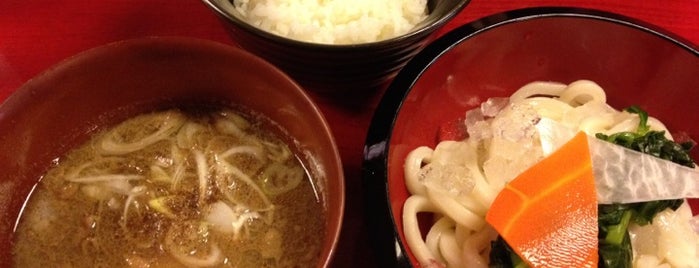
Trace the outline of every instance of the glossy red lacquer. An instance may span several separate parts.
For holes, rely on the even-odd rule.
[[[66,60],[29,81],[10,96],[0,107],[0,202],[0,267],[10,267],[12,259],[13,227],[28,195],[41,176],[52,165],[52,160],[62,156],[69,150],[87,140],[91,134],[140,113],[161,109],[196,105],[241,106],[263,115],[285,130],[292,145],[316,180],[321,199],[326,209],[326,232],[318,235],[323,245],[318,267],[327,267],[334,253],[340,232],[344,208],[344,177],[337,147],[326,121],[316,106],[302,89],[286,75],[265,61],[243,50],[211,41],[191,38],[162,37],[127,40],[92,49]]]
[[[403,163],[408,152],[419,146],[434,147],[445,134],[450,135],[444,128],[454,128],[454,121],[463,119],[465,112],[491,97],[507,97],[522,85],[535,80],[552,81],[567,83],[580,79],[594,80],[607,91],[609,103],[618,109],[637,104],[665,123],[670,130],[687,134],[699,141],[699,114],[695,111],[699,104],[699,58],[695,49],[650,26],[619,16],[587,10],[555,9],[530,9],[496,15],[456,29],[429,46],[404,68],[387,91],[381,105],[394,103],[401,97],[400,93],[390,94],[391,90],[407,93],[401,101],[390,136],[390,142],[387,149],[387,186],[389,209],[400,244],[406,250],[411,263],[416,264],[405,243],[401,216],[403,203],[408,196],[403,177]],[[693,150],[692,156],[699,160],[699,150]],[[697,202],[692,199],[691,203],[696,214]]]

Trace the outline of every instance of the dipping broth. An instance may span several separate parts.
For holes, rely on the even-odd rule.
[[[325,220],[324,207],[312,180],[302,163],[277,130],[272,132],[269,122],[236,110],[205,110],[198,111],[170,110],[140,115],[95,135],[91,140],[54,162],[54,166],[45,174],[29,198],[18,223],[13,251],[13,262],[17,267],[313,267],[319,262]]]

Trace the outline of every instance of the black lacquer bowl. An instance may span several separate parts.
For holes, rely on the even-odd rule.
[[[269,61],[287,73],[309,90],[339,92],[343,93],[374,90],[391,80],[405,63],[431,40],[438,29],[443,26],[465,8],[471,0],[428,0],[428,17],[411,31],[401,36],[381,41],[368,43],[341,45],[322,44],[299,41],[283,37],[267,32],[248,23],[240,13],[231,10],[231,0],[201,0],[217,15],[236,42],[245,49]]]
[[[699,104],[699,54],[695,46],[655,26],[619,15],[593,10],[556,7],[542,7],[517,10],[493,15],[455,29],[433,42],[419,53],[400,71],[387,90],[376,111],[368,133],[364,150],[363,179],[367,193],[366,208],[376,240],[376,249],[383,258],[383,267],[400,267],[419,266],[405,242],[401,215],[403,204],[408,195],[403,176],[403,163],[408,152],[419,146],[435,147],[446,126],[463,117],[465,112],[491,97],[509,96],[514,90],[531,81],[546,80],[567,83],[580,79],[588,79],[599,83],[607,92],[608,102],[615,107],[627,107],[633,104],[639,105],[666,124],[668,129],[685,132],[695,140],[699,140],[699,113],[695,112]],[[698,206],[696,200],[690,200],[695,213]],[[699,160],[699,151],[694,150],[692,156]]]

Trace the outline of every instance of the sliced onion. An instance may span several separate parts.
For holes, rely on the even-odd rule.
[[[145,193],[146,187],[144,186],[137,186],[132,189],[130,194],[127,197],[124,203],[125,203],[122,215],[121,223],[123,228],[126,228],[126,223],[128,219],[128,215],[129,209],[131,205],[134,201],[136,197],[140,196],[141,194]]]
[[[226,158],[233,155],[238,154],[247,154],[251,155],[257,159],[261,160],[263,159],[262,154],[263,156],[263,152],[261,148],[254,146],[236,146],[227,150],[220,154],[221,159],[222,158]]]
[[[241,138],[245,138],[247,135],[246,130],[249,128],[250,124],[246,119],[239,115],[234,112],[226,112],[221,114],[222,116],[218,118],[215,122],[215,127],[221,132]]]
[[[177,146],[173,145],[171,151],[173,162],[172,186],[172,189],[177,189],[180,183],[185,176],[186,170],[185,160],[185,156]]]
[[[246,174],[236,167],[232,165],[218,156],[214,156],[216,168],[215,181],[217,182],[217,186],[220,191],[231,203],[238,204],[243,204],[252,209],[261,211],[274,209],[274,207],[268,197],[256,183]],[[263,202],[262,206],[256,206],[250,202],[246,202],[235,197],[229,190],[228,184],[235,184],[238,182],[242,182],[244,186],[246,186]],[[236,180],[231,182],[231,179]]]
[[[206,236],[200,233],[202,230],[177,230],[177,227],[196,228],[195,226],[186,226],[174,226],[169,229],[164,240],[164,249],[179,262],[184,265],[190,267],[208,267],[217,265],[223,258],[220,248],[214,243],[205,239],[204,243],[210,243],[207,256],[198,257],[184,252],[180,248],[182,245],[186,246],[192,243],[198,243],[201,241],[191,241],[191,239],[204,239],[201,237],[192,237],[197,235]],[[182,238],[182,240],[175,240],[178,238]],[[188,252],[192,252],[190,249]]]
[[[105,135],[98,143],[98,148],[102,154],[111,155],[121,155],[137,151],[145,148],[162,140],[169,138],[169,136],[180,128],[185,121],[185,116],[179,112],[169,111],[171,112],[160,113],[153,115],[145,115],[150,120],[158,121],[159,128],[157,130],[150,134],[137,140],[126,142],[121,140],[118,127],[105,134]],[[131,120],[139,120],[137,118]]]
[[[259,213],[239,205],[232,207],[221,201],[217,201],[210,206],[205,218],[208,223],[212,224],[215,229],[221,232],[229,234],[233,234],[234,239],[238,239],[241,230],[245,225],[245,224],[261,217]]]
[[[199,203],[201,204],[205,199],[208,195],[208,191],[209,177],[210,177],[208,165],[204,153],[197,150],[193,151],[197,169],[197,174],[199,185]]]
[[[83,164],[71,170],[66,173],[66,180],[97,174],[102,174],[111,173],[110,167],[119,166],[125,166],[126,164],[122,162],[125,161],[125,158],[117,157],[98,157],[98,158]]]
[[[102,182],[104,183],[96,184],[103,187],[107,190],[116,193],[123,195],[129,195],[133,189],[134,187],[129,181],[125,180],[111,180],[113,181]]]
[[[282,162],[286,161],[291,156],[291,152],[287,146],[274,143],[265,141],[261,143],[264,144],[266,149],[270,153],[268,153],[267,157],[273,161]]]
[[[266,194],[274,196],[285,193],[297,187],[303,180],[306,171],[299,167],[289,167],[285,165],[277,163],[271,163],[260,175],[262,178],[262,188]]]
[[[132,180],[140,180],[144,178],[144,176],[140,175],[117,174],[108,174],[104,175],[100,175],[84,177],[70,178],[65,179],[70,182],[83,183],[108,182],[106,181],[125,180],[125,181]]]
[[[150,180],[158,182],[161,182],[171,184],[173,181],[172,177],[169,175],[167,173],[163,168],[157,165],[151,165],[150,168]]]
[[[80,187],[81,192],[85,195],[95,200],[98,200],[103,201],[108,199],[112,197],[112,193],[105,189],[105,188],[98,185],[90,184]]]
[[[178,132],[176,138],[176,144],[181,148],[188,148],[192,147],[195,143],[194,136],[196,133],[205,129],[205,127],[199,124],[191,122],[186,122],[181,128]]]

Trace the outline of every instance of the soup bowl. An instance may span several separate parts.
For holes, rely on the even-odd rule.
[[[391,79],[404,64],[433,38],[437,30],[453,18],[467,6],[470,0],[427,0],[428,16],[405,34],[384,40],[353,44],[327,44],[293,39],[270,33],[247,21],[245,15],[233,7],[233,3],[241,1],[235,0],[202,0],[215,14],[240,46],[268,60],[289,74],[307,89],[322,92],[367,92],[382,86]]]
[[[302,88],[277,68],[258,57],[239,49],[210,41],[181,37],[153,37],[122,41],[91,49],[67,59],[28,81],[7,99],[0,107],[0,166],[3,171],[0,177],[0,266],[11,267],[16,225],[27,198],[43,174],[71,149],[85,142],[95,133],[136,115],[163,109],[200,106],[243,107],[269,119],[275,129],[309,171],[323,209],[324,219],[324,231],[316,235],[321,243],[317,267],[326,267],[333,256],[341,227],[344,204],[344,180],[341,163],[334,139],[322,114]]]
[[[666,124],[669,130],[684,133],[695,140],[699,139],[699,114],[692,111],[699,103],[699,79],[699,54],[693,45],[655,26],[623,16],[594,10],[559,7],[540,7],[517,10],[493,15],[455,29],[436,40],[415,56],[399,73],[390,85],[376,110],[367,135],[363,166],[363,179],[367,193],[367,212],[373,221],[377,247],[386,266],[417,267],[421,266],[407,244],[404,231],[403,206],[409,195],[404,178],[404,166],[408,153],[420,146],[435,147],[441,140],[462,139],[464,113],[492,97],[507,97],[520,87],[532,81],[555,81],[567,84],[580,79],[594,80],[606,91],[608,103],[619,110],[636,104]],[[699,153],[696,149],[690,153],[697,160]],[[696,211],[697,202],[690,199],[690,204]]]

